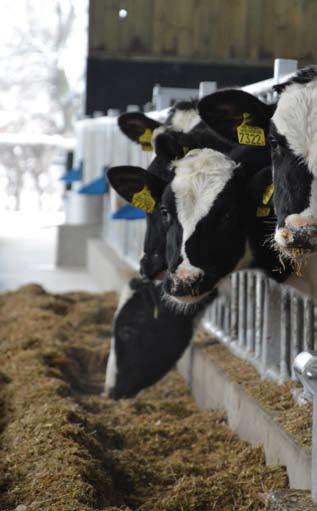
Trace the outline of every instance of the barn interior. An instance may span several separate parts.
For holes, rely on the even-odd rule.
[[[3,1],[0,88],[0,209],[0,511],[211,511],[317,510],[317,304],[314,289],[314,254],[304,255],[305,244],[293,249],[294,261],[290,263],[273,245],[278,204],[269,141],[273,115],[282,95],[275,88],[301,75],[301,68],[315,65],[317,4],[314,0],[58,0],[44,4],[35,0]],[[269,159],[255,164],[268,169],[269,179],[259,191],[255,211],[256,250],[265,254],[257,260],[240,257],[196,303],[197,289],[188,291],[197,306],[176,306],[170,283],[177,270],[170,270],[171,248],[164,247],[171,232],[167,226],[159,233],[164,242],[162,271],[152,271],[145,264],[156,212],[164,219],[163,196],[153,194],[157,168],[170,174],[163,187],[176,191],[178,166],[196,151],[219,151],[205,134],[211,129],[226,144],[225,161],[236,147],[220,126],[226,107],[210,123],[201,106],[228,91],[250,98],[267,114],[266,124],[254,124],[252,115],[244,110],[235,131],[240,147],[259,151],[264,145]],[[250,186],[239,192],[236,210],[246,224]],[[205,246],[221,247],[220,234],[215,241],[207,227],[194,248],[201,253]],[[162,157],[157,140],[170,134],[181,146]],[[134,169],[133,192],[114,175],[124,173]],[[185,242],[178,257],[181,269],[192,270]],[[178,125],[174,115],[187,112],[190,128]],[[228,259],[228,251],[218,248],[217,265]],[[242,224],[236,239],[248,239]],[[259,242],[258,227],[263,220],[265,233]],[[236,246],[228,245],[233,260]],[[283,273],[291,273],[290,285]]]

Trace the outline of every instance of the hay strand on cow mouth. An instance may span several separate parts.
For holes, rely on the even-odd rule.
[[[308,255],[306,251],[302,248],[296,247],[285,249],[276,242],[274,238],[274,234],[270,234],[267,238],[264,243],[268,245],[275,251],[277,255],[283,271],[286,269],[285,264],[287,261],[291,266],[294,272],[298,277],[302,277],[302,269],[307,263],[308,259]]]

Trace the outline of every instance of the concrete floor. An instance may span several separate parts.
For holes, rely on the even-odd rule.
[[[76,268],[68,268],[63,269],[55,267],[56,230],[56,223],[62,220],[62,216],[40,214],[30,216],[23,214],[2,212],[0,230],[0,291],[13,290],[20,286],[31,282],[40,284],[50,291],[55,292],[63,292],[73,290],[98,291],[97,285],[86,272]]]

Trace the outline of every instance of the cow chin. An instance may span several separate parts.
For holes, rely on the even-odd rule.
[[[202,304],[208,296],[209,296],[210,292],[206,292],[196,296],[190,295],[186,295],[176,296],[169,294],[165,292],[163,298],[167,305],[171,308],[176,312],[181,312],[179,313],[187,314],[195,312]]]
[[[161,282],[164,281],[166,275],[166,271],[164,270],[156,274],[153,280]]]

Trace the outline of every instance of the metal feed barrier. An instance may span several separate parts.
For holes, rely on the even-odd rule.
[[[288,378],[294,378],[293,362],[295,358],[301,351],[313,350],[317,348],[317,341],[315,332],[316,308],[314,300],[285,285],[278,284],[265,276],[262,272],[253,270],[235,272],[228,280],[230,293],[223,293],[208,307],[203,320],[204,327],[223,342],[233,353],[253,364],[261,375],[274,379],[281,383]]]

